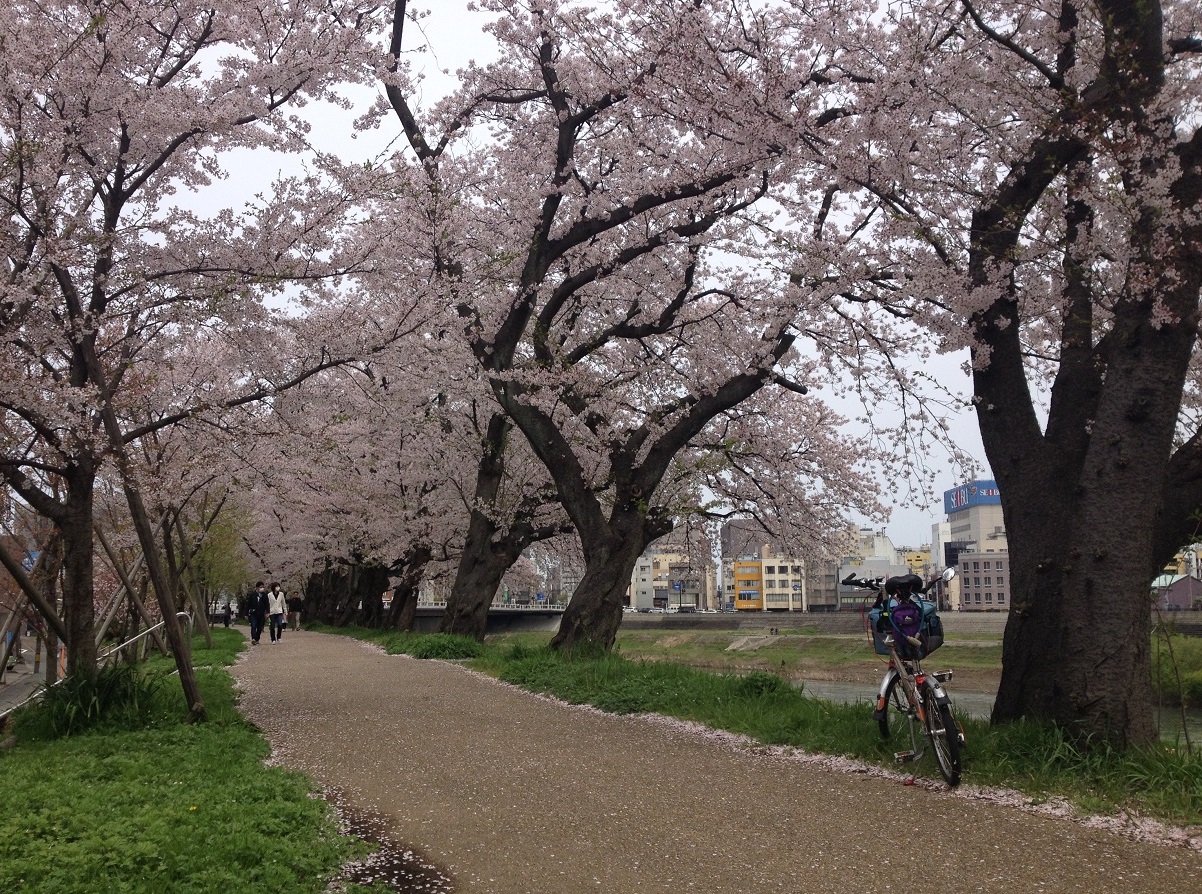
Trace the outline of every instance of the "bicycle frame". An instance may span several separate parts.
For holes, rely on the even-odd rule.
[[[937,710],[941,706],[950,708],[950,698],[942,684],[952,678],[952,671],[929,673],[922,671],[920,659],[903,659],[898,655],[894,638],[890,634],[885,640],[890,653],[889,666],[880,684],[877,700],[877,711],[887,711],[889,697],[893,687],[900,685],[910,710],[910,728],[911,750],[894,753],[897,761],[918,761],[925,753],[927,737],[915,734],[914,719],[925,728],[927,706],[920,692],[925,683],[929,687],[933,696],[932,703]]]
[[[901,653],[895,636],[903,636],[896,626],[889,632],[878,626],[877,648],[883,646],[888,655],[888,667],[882,679],[873,713],[883,738],[890,738],[890,712],[906,718],[910,739],[910,749],[893,753],[897,762],[913,762],[921,759],[929,746],[934,753],[939,772],[950,787],[958,786],[961,776],[960,753],[964,740],[962,729],[952,713],[951,702],[943,684],[952,678],[952,671],[929,673],[922,669],[920,654],[926,644],[913,636],[906,638],[918,648]],[[886,587],[881,579],[867,580],[850,576],[842,582],[876,592],[882,620],[888,617],[892,626],[892,593],[900,601],[925,592],[933,582],[920,586],[916,579],[896,578]],[[954,576],[954,569],[949,569],[941,576],[945,581]]]

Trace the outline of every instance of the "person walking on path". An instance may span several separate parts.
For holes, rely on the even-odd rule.
[[[279,583],[273,583],[267,597],[268,601],[269,625],[270,640],[273,644],[281,640],[284,626],[284,616],[286,609],[286,599]]]
[[[254,590],[248,595],[246,602],[246,612],[250,626],[251,645],[258,645],[268,612],[268,594],[264,582],[258,581]]]
[[[303,606],[303,601],[298,594],[294,594],[288,597],[287,601],[290,625],[293,631],[299,631]]]
[[[274,762],[309,775],[352,807],[372,812],[398,849],[415,848],[452,878],[454,890],[482,894],[681,894],[875,894],[884,890],[1005,894],[1033,891],[1100,894],[1164,894],[1202,890],[1202,851],[1141,840],[1141,818],[1126,823],[1127,837],[1057,815],[1054,803],[1040,809],[1021,797],[968,784],[950,792],[941,783],[905,785],[909,775],[836,758],[785,752],[702,727],[651,716],[617,716],[540,697],[451,663],[391,655],[348,637],[310,632],[303,650],[254,650],[231,669],[240,684],[240,710],[269,738]]]

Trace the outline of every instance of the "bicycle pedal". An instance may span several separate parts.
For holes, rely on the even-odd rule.
[[[894,757],[896,762],[900,763],[912,761],[915,756],[913,751],[903,751],[901,752],[895,752]]]

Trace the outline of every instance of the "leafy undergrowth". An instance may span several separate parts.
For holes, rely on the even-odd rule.
[[[237,713],[232,678],[218,667],[198,668],[198,678],[208,712],[208,723],[183,724],[183,695],[163,667],[142,668],[147,682],[127,679],[139,671],[121,668],[104,687],[112,699],[105,709],[67,709],[67,690],[51,708],[26,707],[13,724],[17,743],[0,756],[0,891],[92,894],[99,891],[132,894],[260,894],[264,891],[316,894],[360,846],[339,834],[328,805],[312,796],[310,780],[300,774],[264,765],[269,749],[262,736]],[[215,630],[215,650],[195,649],[194,659],[220,666],[234,655],[241,633]],[[63,730],[61,717],[90,715],[93,722]],[[85,687],[75,692],[90,700]]]

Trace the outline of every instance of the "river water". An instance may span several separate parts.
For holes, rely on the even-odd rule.
[[[876,699],[877,687],[860,684],[823,681],[803,681],[804,691],[817,698],[838,703],[851,704],[863,702],[867,707]],[[955,711],[960,715],[984,720],[989,718],[995,694],[956,690],[953,682],[947,689]],[[1163,707],[1158,712],[1162,739],[1173,741],[1179,737],[1182,726],[1182,716],[1180,707]],[[1196,747],[1202,742],[1202,710],[1188,709],[1185,718],[1190,740]]]

